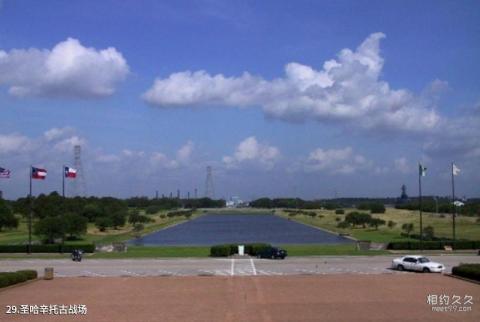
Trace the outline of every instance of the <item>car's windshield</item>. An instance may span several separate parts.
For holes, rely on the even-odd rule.
[[[425,263],[430,262],[429,259],[428,259],[424,257],[420,258],[419,259],[420,264],[421,263]]]

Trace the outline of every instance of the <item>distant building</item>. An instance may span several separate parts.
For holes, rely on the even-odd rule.
[[[232,197],[231,196],[230,200],[226,201],[226,207],[229,208],[235,208],[242,207],[246,206],[246,203],[238,197],[236,196]]]

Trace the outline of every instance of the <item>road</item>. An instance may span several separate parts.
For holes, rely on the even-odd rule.
[[[251,258],[228,258],[220,259],[210,258],[142,259],[85,259],[81,262],[74,262],[70,260],[62,259],[49,260],[45,259],[0,260],[0,271],[13,271],[23,269],[36,269],[42,276],[45,267],[53,267],[56,277],[79,276],[92,276],[96,277],[117,276],[192,276],[205,275],[228,276],[279,275],[341,274],[402,274],[402,272],[395,271],[390,269],[391,260],[397,256],[351,256],[291,257],[284,260],[274,260]],[[460,263],[480,263],[480,256],[466,255],[445,255],[443,256],[429,256],[431,260],[445,264],[447,273],[451,273],[451,268]]]

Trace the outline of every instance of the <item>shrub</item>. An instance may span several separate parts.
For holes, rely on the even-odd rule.
[[[452,248],[457,250],[460,249],[473,249],[480,248],[480,241],[471,241],[461,240],[453,242],[454,241],[448,241],[442,240],[444,241],[423,241],[423,249],[430,250],[443,250],[445,246],[452,246]],[[387,247],[387,249],[398,250],[416,250],[420,249],[420,241],[415,241],[411,242],[407,241],[399,241],[397,242],[390,242]]]
[[[216,245],[211,247],[210,252],[210,256],[213,257],[227,257],[235,253],[232,252],[232,248],[234,248],[234,245],[226,244],[224,245]]]
[[[227,257],[234,254],[238,252],[238,244],[224,244],[222,245],[215,245],[211,247],[210,252],[210,257]],[[263,243],[253,243],[251,244],[243,244],[245,247],[245,253],[250,255],[255,256],[262,252],[264,249],[272,247],[271,245]]]
[[[340,222],[342,220],[341,217],[336,217],[335,220],[336,222]]]
[[[22,271],[12,272],[0,272],[0,288],[8,286],[27,281],[28,280],[37,278],[37,272],[34,270],[20,270]]]
[[[343,229],[348,228],[350,227],[350,223],[346,221],[341,221],[343,222],[339,222],[337,225],[338,228],[342,228]]]
[[[452,274],[455,275],[475,280],[480,281],[480,264],[461,264],[458,266],[456,266],[452,268]]]
[[[81,249],[85,252],[89,252],[90,253],[94,252],[95,248],[95,244],[81,244],[69,245],[53,244],[37,245],[33,244],[31,251],[33,253],[45,253],[70,252],[74,249]],[[0,253],[26,253],[28,250],[28,245],[0,245]]]
[[[344,214],[345,213],[344,209],[336,209],[335,212],[335,214]]]
[[[256,256],[260,253],[264,251],[266,249],[270,248],[271,246],[270,244],[262,243],[255,243],[251,244],[246,244],[245,247],[245,253],[246,253],[252,256]]]
[[[392,229],[396,226],[396,222],[395,222],[391,220],[389,220],[387,226],[391,229]]]

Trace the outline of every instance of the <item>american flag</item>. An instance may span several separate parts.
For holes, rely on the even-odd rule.
[[[10,170],[2,168],[1,166],[0,168],[0,178],[10,178],[10,172],[11,174]]]

